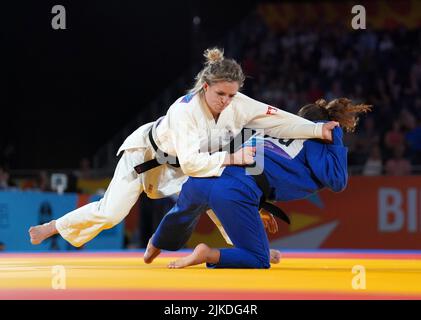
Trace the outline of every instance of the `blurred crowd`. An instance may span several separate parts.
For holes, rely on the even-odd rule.
[[[85,181],[103,179],[103,174],[92,169],[90,160],[87,158],[81,158],[78,169],[70,170],[9,170],[8,164],[0,165],[0,191],[9,190],[27,190],[45,192],[57,192],[57,189],[52,178],[55,173],[62,174],[66,177],[65,188],[64,192],[91,193],[98,193],[103,192],[103,187],[93,192],[88,192],[91,190],[84,190],[83,186],[80,182]]]
[[[362,118],[355,133],[346,135],[345,142],[349,149],[349,164],[352,174],[375,175],[407,175],[421,173],[421,29],[408,30],[403,27],[388,31],[362,30],[351,30],[345,26],[320,24],[302,26],[298,22],[284,31],[275,32],[268,27],[259,15],[254,15],[247,23],[242,25],[239,34],[229,40],[228,47],[231,53],[237,56],[249,78],[245,84],[244,92],[258,100],[264,101],[294,113],[302,106],[322,98],[328,101],[341,97],[348,97],[356,103],[362,102],[373,105],[373,111]]]
[[[355,133],[345,135],[345,142],[349,149],[349,165],[351,174],[374,175],[408,175],[421,173],[421,29],[409,30],[402,27],[387,31],[367,30],[352,30],[343,26],[319,23],[305,26],[297,22],[286,30],[276,32],[267,26],[260,15],[254,14],[233,33],[227,37],[224,47],[227,56],[235,57],[241,64],[247,77],[243,91],[251,97],[294,113],[302,106],[323,97],[328,101],[341,97],[348,97],[356,103],[361,102],[373,105],[373,111],[362,118]],[[41,171],[25,182],[19,181],[10,172],[5,148],[0,156],[0,190],[13,188],[34,189],[51,192],[50,177],[48,171]],[[78,191],[77,184],[78,179],[93,177],[89,161],[85,157],[80,164],[80,168],[68,174],[69,185],[66,191]]]

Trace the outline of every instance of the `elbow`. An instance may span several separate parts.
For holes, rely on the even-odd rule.
[[[346,183],[339,183],[335,185],[332,189],[332,191],[336,192],[340,192],[344,191],[346,187]]]
[[[344,191],[347,185],[347,175],[340,177],[336,177],[338,178],[334,180],[336,181],[332,181],[331,187],[332,191],[336,192],[340,192]]]
[[[199,176],[198,173],[199,171],[195,165],[190,162],[183,162],[185,163],[180,162],[180,166],[182,170],[185,175],[193,177],[197,177]]]
[[[204,166],[199,162],[199,163],[196,161],[192,161],[189,159],[185,161],[180,161],[180,165],[181,169],[185,175],[192,177],[204,177],[208,176]]]
[[[222,157],[216,155],[212,157],[206,156],[198,157],[190,156],[183,159],[179,158],[180,160],[180,166],[183,173],[189,176],[194,177],[205,177],[220,176],[221,166],[223,165],[222,160],[221,162]]]

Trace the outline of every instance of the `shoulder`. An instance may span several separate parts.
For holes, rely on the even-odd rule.
[[[171,106],[171,107],[176,106],[189,106],[194,105],[198,103],[198,94],[189,93],[185,95],[178,98]]]
[[[232,104],[233,104],[234,108],[239,108],[243,112],[254,112],[257,110],[260,112],[266,112],[271,108],[276,109],[267,104],[258,101],[240,92],[236,92],[238,93],[234,96]]]
[[[179,98],[172,104],[168,110],[167,115],[171,125],[178,125],[183,122],[183,123],[187,123],[190,125],[194,123],[199,123],[202,119],[202,109],[200,105],[200,100],[198,94],[188,94]]]
[[[179,101],[180,104],[190,104],[190,103],[197,94],[189,93],[179,98],[177,101]]]
[[[174,113],[188,113],[194,111],[199,103],[199,101],[198,94],[192,94],[190,93],[178,98],[169,108],[169,112]]]
[[[244,103],[257,102],[257,101],[246,95],[240,92],[236,92],[238,93],[234,96],[233,101],[236,103]]]

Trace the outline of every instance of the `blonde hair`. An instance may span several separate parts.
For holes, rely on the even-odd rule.
[[[359,115],[371,111],[373,105],[359,104],[354,105],[350,99],[344,98],[337,98],[328,103],[323,99],[319,99],[313,104],[306,105],[299,110],[298,115],[302,117],[313,121],[320,120],[325,120],[336,121],[348,132],[353,132],[358,123]]]
[[[225,58],[223,51],[217,48],[213,48],[204,50],[204,56],[206,59],[204,67],[197,75],[195,79],[196,81],[194,87],[189,90],[189,92],[194,94],[201,91],[205,83],[211,85],[218,82],[224,81],[233,82],[237,82],[241,88],[245,79],[245,77],[241,67],[235,60]]]

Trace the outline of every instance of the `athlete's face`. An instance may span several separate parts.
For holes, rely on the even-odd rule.
[[[239,84],[236,82],[220,81],[222,82],[217,82],[211,85],[205,83],[203,87],[204,91],[205,99],[210,109],[211,113],[215,116],[221,113],[231,102],[234,97],[237,93],[239,89]]]

